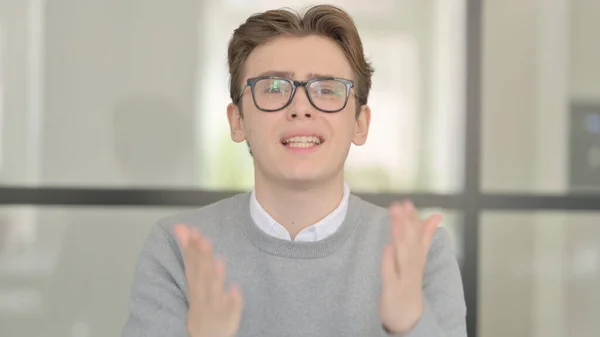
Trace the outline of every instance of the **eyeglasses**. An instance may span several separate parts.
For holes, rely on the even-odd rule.
[[[344,109],[347,103],[350,92],[354,85],[353,81],[345,79],[331,77],[325,78],[317,78],[306,81],[295,81],[285,78],[269,76],[262,76],[248,79],[238,100],[242,97],[246,87],[250,87],[255,105],[259,110],[267,112],[273,112],[281,110],[288,106],[293,99],[298,87],[304,87],[310,102],[317,110],[328,113],[338,112]]]

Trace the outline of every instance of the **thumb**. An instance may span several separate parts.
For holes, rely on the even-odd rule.
[[[434,214],[426,219],[423,224],[423,233],[424,237],[423,237],[426,249],[428,250],[434,235],[437,228],[441,223],[444,217],[440,214]]]

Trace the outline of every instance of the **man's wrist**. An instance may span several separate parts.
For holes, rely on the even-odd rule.
[[[388,335],[395,336],[404,336],[413,331],[421,320],[424,313],[424,309],[425,305],[422,299],[420,306],[416,306],[415,313],[413,313],[414,317],[411,322],[404,327],[397,329],[391,329],[386,326],[382,324],[383,329]]]

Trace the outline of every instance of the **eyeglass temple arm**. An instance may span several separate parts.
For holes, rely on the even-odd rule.
[[[236,103],[239,102],[239,101],[242,97],[246,88],[249,87],[249,84],[246,83],[246,84],[242,86],[240,93],[237,98],[236,101]]]

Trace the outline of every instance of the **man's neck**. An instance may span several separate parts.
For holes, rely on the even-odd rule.
[[[292,239],[300,232],[304,229],[318,222],[336,209],[339,205],[343,197],[344,189],[344,185],[343,174],[330,181],[312,185],[310,187],[304,186],[295,186],[267,182],[257,176],[255,190],[257,200],[270,216],[287,229]]]

